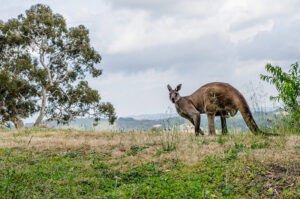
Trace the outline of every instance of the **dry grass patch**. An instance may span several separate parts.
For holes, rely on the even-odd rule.
[[[296,135],[288,135],[272,137],[255,136],[249,133],[236,132],[225,136],[203,136],[195,137],[194,134],[179,132],[153,132],[141,131],[116,133],[118,132],[95,132],[65,131],[58,130],[42,132],[40,131],[24,131],[0,132],[0,148],[24,148],[37,151],[41,150],[62,151],[92,150],[98,153],[109,154],[112,162],[125,162],[128,164],[142,164],[146,162],[159,161],[168,161],[175,159],[189,166],[194,166],[206,157],[211,155],[226,156],[226,152],[240,146],[238,158],[245,159],[254,159],[271,161],[290,161],[288,160],[300,161],[299,151],[296,147],[300,145],[300,137]]]

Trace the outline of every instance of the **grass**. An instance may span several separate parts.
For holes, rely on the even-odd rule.
[[[47,130],[8,131],[0,133],[0,198],[237,198],[300,198],[300,135],[286,135],[271,137],[255,136],[249,133],[237,132],[232,132],[225,136],[212,136],[196,137],[192,134],[177,132],[85,132],[69,130]]]

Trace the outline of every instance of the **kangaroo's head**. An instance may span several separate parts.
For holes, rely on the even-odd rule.
[[[182,84],[177,85],[177,87],[173,90],[171,86],[168,84],[167,87],[169,91],[169,97],[172,102],[173,103],[174,103],[180,99],[180,95],[178,91],[181,89]]]

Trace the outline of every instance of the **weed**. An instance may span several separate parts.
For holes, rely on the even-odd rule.
[[[239,152],[246,148],[246,145],[241,143],[242,144],[237,143],[234,143],[234,149],[235,149]]]
[[[230,148],[232,149],[224,150],[226,151],[224,152],[229,154],[225,157],[224,161],[225,159],[225,162],[232,161],[232,160],[236,160],[238,156],[238,153],[246,149],[246,145],[244,144],[234,143],[233,147]]]
[[[263,141],[265,142],[255,143],[251,144],[251,147],[249,148],[254,149],[259,149],[266,148],[270,145],[269,144],[267,141]]]
[[[218,137],[218,138],[217,142],[221,145],[223,145],[226,141],[225,137],[224,139],[225,136],[221,135],[219,136]]]
[[[162,143],[161,147],[162,145],[162,150],[167,152],[176,150],[176,144],[175,144],[171,142],[162,142]]]
[[[76,152],[67,152],[66,155],[65,153],[63,157],[68,158],[75,158],[81,155],[80,153]]]
[[[133,156],[137,154],[139,152],[143,150],[149,148],[145,146],[136,146],[134,145],[130,147],[130,151],[131,150],[129,154],[129,155],[133,155]]]
[[[201,144],[206,145],[210,144],[208,143],[210,142],[206,139],[204,137],[201,141]]]
[[[166,132],[162,132],[161,137],[161,146],[163,151],[172,151],[176,150],[176,147],[179,139],[178,134],[177,132],[167,131]]]

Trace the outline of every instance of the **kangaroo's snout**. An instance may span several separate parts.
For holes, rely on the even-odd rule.
[[[175,92],[171,92],[170,94],[170,98],[171,102],[175,103],[176,99],[178,94]]]
[[[171,99],[172,102],[175,103],[175,96],[172,96]]]

